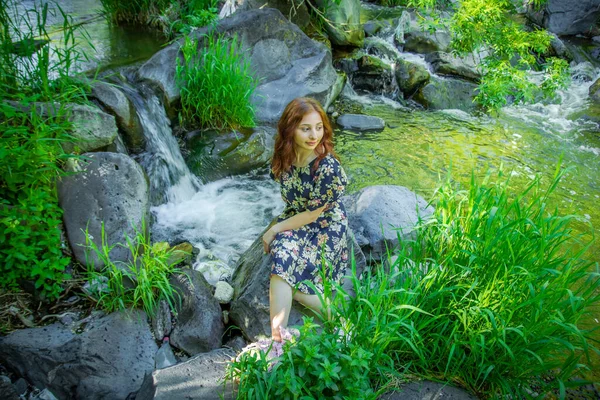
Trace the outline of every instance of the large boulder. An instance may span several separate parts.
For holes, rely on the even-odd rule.
[[[231,284],[234,289],[234,297],[231,303],[230,317],[234,324],[239,327],[249,340],[255,341],[259,335],[271,336],[269,308],[269,286],[272,261],[270,255],[264,254],[262,239],[263,232],[247,251],[241,256],[237,264],[233,275]],[[348,234],[348,248],[353,249],[357,271],[361,272],[367,262],[352,234]],[[294,303],[289,318],[289,325],[301,325],[303,314],[299,311],[304,308]],[[346,279],[343,286],[347,293],[352,294],[350,279]]]
[[[224,134],[216,131],[197,131],[189,135],[186,146],[190,151],[186,158],[186,163],[192,172],[201,178],[205,183],[233,175],[243,174],[263,166],[268,163],[272,155],[274,144],[275,129],[268,127],[259,127],[245,132],[232,132]]]
[[[92,83],[92,91],[91,96],[97,100],[104,108],[107,112],[115,117],[118,128],[123,132],[126,145],[132,152],[137,153],[143,151],[145,144],[145,139],[141,125],[134,106],[124,93],[115,85],[100,81]]]
[[[449,53],[441,52],[435,52],[428,54],[425,58],[432,66],[435,73],[442,75],[451,75],[456,76],[473,81],[478,82],[481,77],[481,73],[478,69],[478,64],[479,60],[477,56],[473,54],[463,57],[458,57]]]
[[[395,30],[394,37],[396,44],[400,46],[405,52],[409,52],[422,54],[426,54],[437,51],[445,52],[450,50],[451,37],[447,30],[441,29],[431,32],[427,30],[419,23],[415,14],[405,11],[399,19]]]
[[[472,111],[477,107],[473,101],[476,94],[477,85],[474,83],[452,78],[444,78],[432,77],[429,83],[418,91],[414,97],[414,99],[428,108],[434,110],[453,109],[457,109],[465,111]]]
[[[154,370],[154,357],[157,350],[157,346],[150,332],[146,315],[140,311],[130,313],[118,312],[92,321],[85,326],[80,333],[75,333],[71,328],[58,323],[43,327],[16,331],[0,339],[0,360],[2,364],[15,371],[36,386],[49,388],[59,399],[126,399],[129,394],[137,391],[143,382],[145,374]]]
[[[539,25],[560,36],[565,35],[574,35],[588,32],[594,29],[600,17],[600,0],[580,0],[576,1],[570,0],[548,0],[544,6],[539,10],[534,9],[531,5],[528,10],[528,15],[531,20]]]
[[[64,212],[63,217],[70,246],[77,261],[85,265],[93,265],[98,271],[104,267],[104,262],[93,252],[89,252],[86,258],[86,230],[98,248],[102,249],[102,231],[105,232],[107,246],[113,246],[109,254],[111,261],[128,261],[132,258],[129,248],[113,245],[125,242],[124,234],[131,238],[136,237],[136,229],[141,230],[143,221],[148,225],[149,205],[149,192],[147,179],[140,165],[131,158],[123,154],[99,152],[83,154],[84,159],[72,167],[73,174],[63,177],[58,184],[59,203]]]
[[[361,11],[361,4],[359,0],[341,0],[337,2],[326,2],[322,0],[317,0],[317,4],[320,8],[325,9],[325,19],[324,27],[332,44],[339,46],[348,46],[361,47],[364,39],[364,30],[360,21]]]
[[[428,83],[430,79],[430,74],[426,67],[403,60],[397,60],[394,71],[397,84],[400,90],[406,98],[407,97],[412,96],[416,91]]]
[[[136,400],[178,400],[201,399],[205,400],[234,399],[234,391],[231,382],[224,386],[223,381],[227,365],[236,354],[232,349],[217,349],[210,352],[199,354],[182,363],[177,364],[168,368],[156,370],[147,376],[136,396]]]
[[[211,287],[200,272],[187,268],[184,273],[173,277],[171,281],[181,300],[181,304],[176,304],[177,316],[177,322],[171,334],[171,344],[191,355],[209,351],[221,347],[221,340],[224,330],[224,325],[222,319],[222,313],[219,303],[214,297]]]
[[[351,229],[355,234],[356,240],[365,254],[369,254],[373,260],[380,260],[385,258],[387,248],[392,249],[398,245],[398,236],[403,239],[412,239],[414,235],[414,225],[418,222],[419,218],[428,219],[434,211],[423,198],[404,187],[389,185],[368,186],[353,195],[344,196],[342,200],[347,210]]]
[[[339,93],[335,93],[336,84],[338,77],[331,63],[331,54],[325,46],[310,39],[295,25],[289,22],[277,9],[261,9],[236,13],[220,21],[212,34],[237,35],[241,42],[240,50],[248,55],[254,75],[260,82],[251,100],[256,110],[256,121],[261,122],[276,122],[287,104],[296,97],[307,96],[315,98],[327,108]],[[171,106],[180,100],[180,93],[175,81],[175,69],[181,41],[174,43],[157,53],[139,69],[138,73],[141,78],[152,82],[163,90],[167,104]],[[193,33],[194,37],[200,38],[210,30],[203,28]]]

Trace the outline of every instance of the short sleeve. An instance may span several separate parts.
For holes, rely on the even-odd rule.
[[[344,193],[347,182],[346,176],[338,160],[330,155],[320,161],[314,179],[314,185],[309,197],[307,205],[307,209],[312,211],[328,204],[336,202]]]

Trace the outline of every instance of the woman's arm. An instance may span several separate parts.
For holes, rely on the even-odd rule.
[[[265,252],[269,252],[271,243],[277,234],[284,231],[297,229],[303,226],[311,223],[317,220],[317,219],[326,207],[326,205],[311,211],[304,211],[271,226],[263,236],[263,244]]]

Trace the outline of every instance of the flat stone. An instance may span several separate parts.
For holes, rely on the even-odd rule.
[[[385,126],[385,121],[381,118],[373,116],[364,115],[356,114],[344,114],[338,117],[337,122],[344,129],[356,131],[366,131],[383,130]]]
[[[460,389],[449,385],[436,382],[426,381],[419,382],[413,382],[403,385],[395,391],[386,393],[379,397],[380,400],[477,400],[477,398],[463,389]]]
[[[225,387],[222,382],[228,364],[235,355],[235,351],[228,349],[217,349],[210,352],[199,354],[182,363],[166,368],[157,370],[146,376],[142,386],[136,396],[136,400],[208,400],[231,399],[235,398],[233,385],[229,382]]]

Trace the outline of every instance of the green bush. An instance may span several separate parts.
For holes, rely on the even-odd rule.
[[[0,286],[5,287],[15,287],[20,279],[34,280],[36,286],[49,298],[56,297],[60,291],[60,284],[67,276],[64,271],[69,259],[62,254],[60,223],[62,212],[58,205],[55,187],[55,179],[62,173],[58,163],[64,155],[59,142],[69,139],[66,133],[71,126],[66,120],[64,109],[58,110],[55,116],[39,117],[33,107],[28,114],[4,102],[0,106],[0,189]]]
[[[98,301],[98,306],[107,312],[137,308],[142,308],[148,316],[153,317],[156,313],[158,305],[161,299],[165,299],[173,310],[180,299],[169,280],[172,274],[185,274],[184,270],[174,267],[172,259],[174,250],[160,244],[150,245],[144,224],[140,230],[136,229],[136,235],[133,239],[126,236],[126,244],[107,245],[106,236],[102,224],[101,247],[97,246],[86,232],[86,248],[89,255],[91,251],[106,265],[101,272],[96,272],[92,263],[88,261],[87,279]],[[116,246],[125,247],[132,253],[131,262],[114,262],[110,259],[109,252]]]
[[[567,387],[587,384],[582,378],[592,370],[592,355],[599,352],[591,329],[582,328],[583,319],[590,317],[600,298],[600,273],[597,263],[585,261],[590,242],[572,231],[573,216],[561,216],[547,205],[563,173],[559,173],[547,189],[536,178],[523,192],[512,195],[509,189],[509,180],[499,175],[494,183],[489,175],[481,184],[473,178],[469,190],[462,190],[447,182],[438,190],[434,200],[436,207],[433,219],[418,223],[415,241],[402,242],[389,263],[364,272],[359,280],[353,272],[354,298],[346,296],[340,287],[333,303],[334,322],[341,315],[353,329],[350,343],[360,346],[371,362],[359,371],[370,378],[370,393],[388,390],[387,384],[420,378],[450,382],[468,389],[482,398],[529,398],[532,393],[565,395]],[[315,354],[321,354],[342,368],[336,372],[351,375],[357,367],[337,361],[351,354],[343,344],[332,345],[331,332],[326,323],[322,333],[306,328],[298,342],[299,351],[290,348],[270,374],[265,369],[265,363],[243,358],[231,365],[229,377],[238,379],[246,399],[268,391],[284,390],[282,398],[299,398],[298,393],[315,398],[322,396],[321,386],[311,376],[307,381],[297,377],[308,347]],[[343,398],[342,391],[350,389],[338,385],[338,390],[329,387],[331,397]],[[352,387],[356,381],[348,379],[343,382]]]
[[[247,127],[254,126],[254,109],[250,99],[257,85],[257,80],[253,78],[250,69],[250,63],[241,52],[236,36],[229,39],[222,36],[203,35],[200,47],[197,41],[187,35],[182,48],[183,62],[178,61],[176,69],[176,80],[180,88],[182,109],[180,113],[180,119],[183,124],[222,129],[226,128]]]

